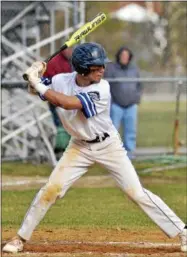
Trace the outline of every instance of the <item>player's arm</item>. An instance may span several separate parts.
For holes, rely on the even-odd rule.
[[[28,73],[29,82],[34,89],[47,100],[52,104],[56,106],[58,106],[68,110],[78,109],[82,109],[82,105],[81,102],[78,97],[74,96],[69,96],[62,93],[57,92],[51,89],[42,83],[41,79],[39,78],[39,74],[37,69],[33,69]]]
[[[56,106],[58,106],[68,110],[78,109],[82,109],[82,105],[81,102],[78,97],[74,96],[68,96],[62,93],[57,92],[51,89],[48,89],[45,93],[44,95],[45,99],[49,101],[51,103]]]

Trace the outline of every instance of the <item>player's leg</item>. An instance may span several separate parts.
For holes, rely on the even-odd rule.
[[[63,197],[71,185],[86,172],[89,166],[93,164],[92,160],[86,156],[86,154],[81,151],[76,144],[76,149],[74,144],[70,144],[70,145],[65,152],[62,157],[57,164],[50,177],[47,184],[39,191],[32,203],[24,218],[23,222],[18,232],[19,237],[25,240],[29,240],[34,230],[39,223],[45,215],[48,210],[51,206],[51,205],[55,203],[56,199]],[[10,248],[10,252],[16,251],[16,247],[12,246],[10,241],[2,250],[8,252]]]
[[[139,205],[144,212],[160,227],[169,237],[173,237],[180,233],[183,229],[185,224],[181,220],[158,196],[143,188],[140,182],[136,172],[123,147],[122,148],[122,144],[118,138],[115,139],[113,143],[107,146],[97,157],[97,162],[101,164],[111,171],[111,174],[125,193],[135,202]]]
[[[123,108],[118,105],[114,103],[111,104],[110,116],[115,127],[118,131],[119,131],[123,115]]]
[[[23,239],[29,240],[31,236],[33,231],[45,214],[52,204],[59,198],[63,197],[66,192],[71,185],[87,171],[87,169],[93,162],[85,157],[85,156],[78,148],[69,147],[65,152],[55,168],[52,173],[47,184],[40,190],[30,208],[24,219],[23,223],[18,233]]]
[[[137,121],[137,105],[135,104],[125,108],[125,109],[123,117],[123,130],[124,146],[127,151],[128,156],[131,160],[133,157],[133,156],[136,146],[136,139]]]

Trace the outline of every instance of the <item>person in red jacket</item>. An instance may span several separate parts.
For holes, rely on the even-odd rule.
[[[68,73],[72,71],[71,63],[70,61],[72,53],[72,48],[67,48],[54,57],[48,62],[46,71],[45,72],[43,75],[45,77],[52,77],[57,74],[62,73]]]
[[[43,75],[43,79],[47,78],[51,78],[55,75],[61,73],[68,73],[72,71],[71,63],[70,61],[72,53],[72,48],[69,48],[61,52],[48,62],[46,70]],[[57,134],[56,134],[54,150],[56,154],[61,153],[59,152],[64,152],[68,144],[70,139],[70,135],[67,133],[63,127],[61,122],[56,111],[56,107],[50,103],[47,104],[49,104],[49,108],[52,114],[53,122],[57,129]]]

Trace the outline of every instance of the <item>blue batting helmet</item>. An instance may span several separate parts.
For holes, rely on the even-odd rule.
[[[100,44],[94,43],[85,43],[78,45],[74,50],[72,54],[72,64],[75,70],[76,71],[80,74],[84,74],[85,75],[89,73],[90,71],[90,66],[100,66],[104,65],[109,62],[109,60],[106,55],[106,53],[104,49]]]

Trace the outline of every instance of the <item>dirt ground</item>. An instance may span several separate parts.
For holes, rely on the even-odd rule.
[[[46,183],[48,178],[39,176],[35,177],[19,176],[14,177],[3,175],[2,176],[2,189],[5,190],[21,190],[27,189],[25,190],[32,189],[38,189]],[[117,185],[113,178],[108,174],[108,175],[87,176],[82,177],[73,184],[73,187],[78,188],[85,188],[89,187],[90,188],[111,187],[117,187]],[[154,184],[159,184],[164,183],[166,182],[162,179],[158,178],[154,178]],[[153,183],[153,182],[152,178],[146,177],[148,178],[144,178],[144,183],[150,184],[149,183],[149,182]],[[167,178],[167,182],[171,181],[172,182],[171,178]],[[175,182],[176,180],[178,178],[175,178]]]
[[[35,189],[39,188],[47,182],[47,178],[45,177],[34,177],[18,176],[14,177],[2,175],[2,189],[5,190],[14,190]],[[88,176],[82,177],[74,183],[73,187],[85,188],[86,187],[92,188],[107,187],[113,187],[117,186],[115,181],[108,175],[102,175],[100,176]]]
[[[19,255],[21,257],[25,256],[32,257],[61,257],[89,257],[109,256],[118,257],[133,257],[135,256],[140,257],[144,256],[145,257],[176,257],[180,256],[182,257],[187,256],[187,254],[180,252],[180,248],[178,238],[172,239],[168,239],[161,231],[149,231],[133,232],[122,230],[87,229],[57,229],[55,230],[36,230],[31,240],[25,244],[24,251],[23,253],[15,254],[7,254],[3,253],[2,256],[14,257]],[[2,246],[10,238],[15,235],[15,230],[6,230],[2,232],[2,237],[6,240],[2,242]]]

